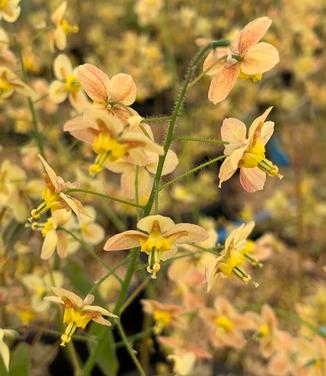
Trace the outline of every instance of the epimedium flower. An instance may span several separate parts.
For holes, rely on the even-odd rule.
[[[1,66],[4,66],[8,68],[13,68],[16,66],[17,60],[14,54],[9,48],[9,37],[5,30],[2,28],[0,28],[0,62]]]
[[[51,217],[47,219],[46,223],[33,222],[32,227],[33,230],[39,230],[43,234],[44,240],[41,251],[41,259],[46,260],[50,258],[56,250],[59,256],[63,258],[67,256],[68,246],[68,240],[67,235],[64,231],[60,230],[60,227],[65,225],[69,221],[71,217],[71,211],[67,211],[66,209],[59,209],[53,211]]]
[[[212,77],[208,95],[208,99],[215,104],[224,100],[228,95],[234,86],[237,79],[250,79],[255,82],[262,79],[262,74],[272,69],[279,61],[279,55],[277,49],[269,43],[259,42],[264,36],[271,25],[272,21],[267,17],[260,17],[246,25],[239,33],[234,44],[228,48],[218,48],[210,53],[205,60],[203,66],[203,71]]]
[[[254,265],[260,265],[250,254],[248,257],[248,243],[247,239],[254,227],[255,223],[252,221],[246,224],[243,224],[239,227],[235,229],[230,233],[225,242],[224,248],[220,255],[206,265],[206,271],[207,291],[210,291],[215,284],[218,277],[222,276],[227,277],[236,276],[245,283],[248,283],[251,279],[251,277],[242,267],[247,260]],[[249,242],[249,251],[251,247]],[[254,282],[255,286],[259,285]]]
[[[59,304],[64,307],[64,314],[63,321],[67,326],[65,331],[61,338],[61,346],[64,346],[71,341],[72,336],[77,328],[85,329],[86,325],[92,320],[100,325],[111,326],[111,322],[107,320],[102,316],[108,316],[114,318],[119,318],[117,316],[106,309],[99,306],[92,305],[94,298],[93,294],[88,294],[83,300],[79,296],[72,292],[63,288],[57,287],[52,287],[52,292],[56,295],[43,298],[45,299]]]
[[[85,64],[78,67],[78,78],[82,87],[86,93],[93,101],[95,105],[102,109],[106,109],[121,119],[125,121],[131,116],[138,113],[129,107],[136,100],[136,85],[133,79],[130,75],[123,73],[119,73],[109,78],[102,70],[91,64]]]
[[[77,78],[77,68],[73,69],[70,59],[64,54],[59,54],[56,58],[54,62],[54,72],[57,79],[52,82],[49,87],[49,95],[53,102],[58,104],[64,102],[68,97],[70,102],[74,108],[80,108],[86,105],[87,101],[82,91],[81,90],[81,86]]]
[[[91,175],[95,175],[103,170],[104,167],[107,167],[108,162],[112,162],[120,160],[128,155],[136,149],[142,149],[159,154],[163,154],[163,148],[142,132],[138,130],[129,129],[119,118],[108,112],[93,108],[89,108],[85,110],[84,117],[80,117],[69,121],[64,125],[64,131],[68,132],[76,138],[91,145],[97,156],[94,163],[90,166],[89,171]]]
[[[39,157],[42,163],[46,173],[45,182],[45,188],[42,195],[43,200],[41,204],[35,209],[31,210],[31,216],[30,220],[37,219],[43,214],[49,210],[53,213],[55,211],[60,209],[64,209],[68,211],[72,210],[77,216],[84,210],[80,201],[70,195],[65,193],[65,190],[70,188],[70,189],[75,187],[75,185],[69,182],[65,182],[61,176],[57,176],[55,172],[44,159],[40,154]]]
[[[67,43],[67,34],[72,33],[76,33],[80,30],[77,25],[71,25],[64,17],[67,7],[67,1],[65,1],[51,14],[51,21],[54,27],[51,34],[51,45],[52,51],[55,46],[58,50],[65,50]]]
[[[22,95],[29,97],[33,97],[36,93],[31,88],[18,78],[14,72],[8,68],[4,66],[0,66],[0,103],[5,99],[9,98],[14,92],[16,92]]]
[[[171,218],[159,215],[153,215],[142,218],[137,224],[137,228],[141,231],[131,230],[115,235],[108,239],[104,247],[104,251],[115,251],[129,249],[140,246],[142,251],[148,255],[148,263],[147,270],[151,275],[154,280],[157,273],[160,269],[160,261],[164,261],[175,254],[178,246],[182,244],[193,243],[205,240],[208,236],[207,231],[201,227],[197,225],[186,223],[182,223],[176,224]]]
[[[8,329],[4,329],[0,328],[0,354],[2,358],[6,369],[9,371],[10,353],[9,348],[4,339],[10,337],[8,338],[12,338],[15,337],[18,333],[14,330]]]
[[[276,176],[281,179],[283,177],[279,172],[279,168],[266,158],[266,152],[265,145],[272,136],[274,129],[274,122],[266,120],[273,107],[269,107],[265,112],[254,120],[250,127],[247,135],[246,125],[238,119],[232,118],[228,118],[224,120],[221,129],[222,140],[228,142],[225,146],[224,150],[225,158],[219,170],[219,188],[223,182],[231,178],[238,169],[240,169],[240,182],[245,191],[252,192],[263,189],[266,178],[266,174],[270,176]]]
[[[108,162],[107,167],[110,171],[121,174],[121,191],[122,195],[130,199],[136,199],[136,178],[138,173],[138,198],[147,198],[152,188],[153,178],[156,171],[159,159],[160,150],[152,151],[148,148],[144,147],[145,148],[134,148],[129,151],[129,153],[119,160]],[[130,131],[144,134],[154,143],[154,137],[151,129],[149,125],[141,122],[142,118],[137,115],[132,117],[128,121]],[[162,177],[174,171],[178,164],[178,158],[175,152],[168,150],[162,172]]]
[[[227,299],[223,297],[217,297],[214,302],[214,308],[205,308],[201,313],[202,318],[205,320],[206,325],[210,328],[209,332],[210,340],[214,347],[220,348],[221,347],[231,347],[237,349],[241,349],[245,343],[243,332],[244,331],[253,329],[254,325],[251,314],[247,313],[240,314]]]
[[[4,20],[11,23],[15,22],[18,18],[20,14],[21,10],[20,6],[19,4],[21,0],[0,0],[0,20]]]
[[[154,331],[156,335],[160,334],[165,328],[169,326],[177,320],[178,320],[178,317],[183,311],[181,307],[175,304],[166,304],[150,299],[142,299],[141,302],[142,303],[144,312],[152,316],[155,322]]]

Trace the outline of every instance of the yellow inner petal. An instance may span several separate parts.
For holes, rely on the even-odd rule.
[[[81,86],[78,80],[77,81],[77,77],[73,75],[69,75],[66,79],[65,86],[65,90],[69,92],[75,93],[79,91]]]
[[[105,165],[109,161],[114,161],[119,159],[125,156],[128,151],[128,145],[121,143],[116,139],[112,137],[109,133],[105,132],[100,132],[94,141],[92,146],[97,156],[95,163],[91,165],[89,170],[90,174],[94,175],[101,171]]]
[[[215,325],[216,325],[218,329],[222,329],[226,332],[232,332],[234,328],[234,324],[233,323],[229,318],[224,315],[220,315],[222,316],[217,316],[214,321],[215,321]]]
[[[67,20],[63,19],[60,24],[61,27],[66,34],[71,33],[77,33],[79,31],[79,27],[77,25],[73,25],[69,24]]]
[[[161,333],[164,328],[170,325],[172,318],[171,314],[169,312],[157,309],[156,311],[155,309],[153,316],[156,323],[154,329],[155,333],[157,334]]]

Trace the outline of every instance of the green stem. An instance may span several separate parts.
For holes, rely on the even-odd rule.
[[[158,193],[159,189],[158,189],[163,170],[164,165],[168,151],[173,141],[174,133],[176,122],[181,113],[189,85],[195,71],[198,65],[201,61],[208,51],[217,47],[225,46],[229,45],[229,42],[225,40],[221,40],[210,43],[199,51],[195,56],[190,63],[183,83],[179,94],[175,104],[174,110],[171,117],[168,128],[166,139],[164,145],[164,153],[159,159],[158,165],[154,179],[153,186],[146,206],[144,212],[144,216],[148,216],[150,214],[156,194]]]
[[[222,155],[208,161],[180,175],[169,181],[161,186],[160,189],[161,190],[169,186],[186,177],[216,162],[226,157],[223,155]]]
[[[31,98],[29,98],[31,97],[27,98],[28,105],[32,118],[33,135],[38,147],[40,153],[44,158],[44,149],[42,137],[39,130],[37,115],[35,109],[34,104]],[[24,65],[22,53],[21,46],[18,46],[18,54],[21,66],[23,77],[24,82],[27,83],[28,81],[27,77],[27,73]]]
[[[74,188],[70,189],[66,189],[64,193],[69,193],[78,192],[92,195],[100,197],[105,199],[114,201],[127,205],[140,208],[144,208],[144,206],[139,204],[133,203],[133,202],[118,198],[110,195],[104,194],[97,192],[84,189]]]
[[[211,138],[192,137],[187,137],[181,136],[179,137],[174,137],[174,140],[177,140],[187,142],[200,142],[210,144],[228,144],[229,142],[217,139]]]
[[[147,117],[142,120],[142,122],[146,122],[144,123],[151,122],[164,122],[169,121],[171,120],[171,116],[167,115],[162,115],[164,116],[151,117]]]
[[[137,264],[138,253],[137,248],[133,248],[130,260],[124,281],[123,281],[118,299],[114,309],[114,313],[118,315],[120,314],[121,307],[122,307],[128,292],[128,290],[132,277],[132,276]],[[94,368],[98,354],[102,348],[104,339],[107,334],[107,330],[103,330],[103,331],[96,345],[90,355],[87,361],[83,370],[83,376],[89,376]]]
[[[135,354],[135,351],[131,346],[126,335],[122,326],[120,322],[118,321],[116,325],[117,325],[118,330],[122,340],[123,341],[128,352],[135,365],[138,370],[140,375],[142,376],[146,376],[146,375]]]
[[[69,354],[72,364],[74,371],[74,376],[80,376],[81,374],[81,370],[78,357],[76,351],[75,347],[73,343],[74,342],[70,342],[67,347],[68,347],[67,351],[68,349]]]

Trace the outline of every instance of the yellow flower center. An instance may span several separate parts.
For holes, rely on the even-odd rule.
[[[219,268],[222,272],[224,274],[227,276],[231,276],[233,272],[234,268],[241,266],[244,262],[245,261],[244,256],[240,252],[236,251],[232,250],[234,251],[231,251],[230,255],[226,256],[224,260],[219,264]]]
[[[56,210],[62,208],[62,204],[61,204],[59,196],[56,192],[52,192],[48,187],[46,187],[43,192],[42,196],[43,200],[41,204],[35,209],[34,208],[31,212],[31,219],[35,219],[39,218],[39,217],[50,209],[52,209]]]
[[[232,332],[234,328],[234,325],[232,321],[227,317],[223,315],[219,316],[217,316],[214,321],[215,321],[215,325],[216,325],[218,329],[222,329],[226,332]]]
[[[119,142],[119,141],[112,137],[106,132],[100,132],[94,141],[92,146],[97,156],[95,163],[90,166],[89,171],[91,175],[95,175],[100,172],[108,161],[114,161],[124,157],[128,150],[128,145]]]
[[[160,269],[160,263],[161,253],[166,251],[170,251],[173,246],[173,237],[165,238],[160,231],[159,225],[155,220],[152,230],[147,238],[143,239],[141,237],[140,242],[141,246],[141,250],[149,255],[148,260],[148,264],[147,271],[152,274],[152,278],[154,279],[156,278],[156,274]]]
[[[61,341],[62,341],[60,345],[64,347],[66,343],[70,343],[72,336],[77,328],[81,328],[84,329],[88,323],[90,321],[98,315],[97,313],[93,312],[86,312],[88,313],[83,312],[79,309],[77,309],[69,304],[67,304],[64,312],[64,316],[63,320],[65,324],[68,324],[64,333],[61,337]]]
[[[242,79],[249,79],[253,82],[257,82],[261,80],[262,78],[262,74],[248,75],[244,73],[241,70],[240,73],[239,78]]]
[[[69,24],[67,20],[63,19],[60,24],[61,27],[66,34],[71,33],[77,33],[79,31],[79,27],[77,25],[73,25]]]
[[[42,234],[45,238],[46,234],[50,231],[53,230],[54,226],[53,227],[53,222],[52,218],[49,218],[47,222],[44,225],[41,231]]]
[[[154,330],[155,334],[160,334],[164,328],[171,324],[171,320],[172,322],[172,317],[170,313],[166,311],[160,310],[155,310],[153,316],[156,323],[155,324]]]
[[[12,88],[11,84],[6,80],[0,77],[0,95],[1,95],[11,90]]]
[[[77,81],[77,77],[73,75],[69,75],[66,79],[65,86],[65,90],[69,92],[75,93],[79,91],[81,86],[78,80]]]
[[[270,329],[268,325],[266,324],[264,324],[260,326],[257,331],[259,336],[261,337],[265,337],[269,335],[270,333]]]
[[[270,176],[276,176],[281,179],[283,176],[279,174],[279,170],[277,166],[276,166],[269,160],[265,156],[265,147],[262,143],[258,141],[247,150],[245,152],[241,160],[240,159],[239,167],[249,168],[253,168],[257,167],[263,171]]]
[[[0,10],[5,10],[7,8],[8,4],[8,0],[0,0]]]

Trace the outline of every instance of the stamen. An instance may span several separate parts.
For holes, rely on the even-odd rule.
[[[72,322],[70,323],[69,323],[66,329],[64,334],[61,337],[61,341],[60,346],[66,347],[65,346],[65,344],[70,342],[71,340],[71,338],[75,331],[77,327],[76,323]]]
[[[264,159],[258,163],[257,166],[263,171],[270,176],[276,176],[280,179],[284,178],[283,177],[283,175],[279,174],[279,170],[277,166],[267,159]]]

